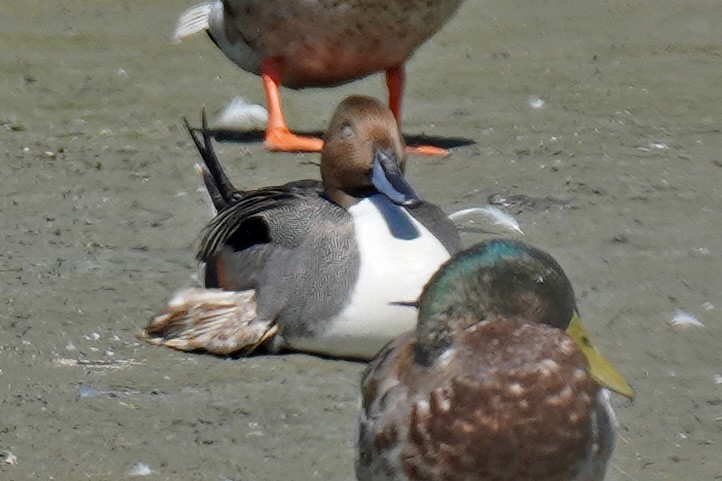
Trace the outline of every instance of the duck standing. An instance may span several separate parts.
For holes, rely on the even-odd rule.
[[[356,470],[358,481],[421,480],[470,481],[514,480],[519,481],[602,481],[614,442],[616,423],[605,386],[631,399],[634,393],[621,375],[595,350],[581,325],[571,285],[558,263],[547,253],[515,240],[490,240],[459,253],[441,267],[425,287],[420,297],[417,329],[394,340],[371,363],[362,380],[362,405],[358,420]]]
[[[438,206],[420,200],[404,177],[404,143],[391,111],[374,99],[353,95],[342,102],[332,117],[321,157],[321,182],[309,179],[251,191],[237,191],[227,178],[214,153],[206,131],[202,142],[191,132],[207,167],[200,168],[217,213],[205,230],[198,256],[205,264],[205,288],[186,290],[168,304],[165,312],[154,319],[139,336],[146,341],[183,350],[205,350],[216,354],[249,353],[261,345],[273,352],[283,348],[345,358],[370,359],[386,342],[416,325],[414,311],[393,301],[416,299],[426,281],[460,246],[459,233]]]
[[[438,31],[457,9],[462,0],[212,0],[188,10],[181,15],[174,35],[177,40],[200,31],[205,31],[226,56],[244,70],[262,76],[269,115],[264,145],[272,151],[321,151],[322,139],[299,136],[290,132],[283,115],[279,89],[281,85],[292,88],[336,86],[381,71],[385,72],[391,110],[400,126],[402,100],[405,80],[404,63],[422,43]],[[446,150],[428,146],[414,148],[417,153],[433,155],[446,155]]]

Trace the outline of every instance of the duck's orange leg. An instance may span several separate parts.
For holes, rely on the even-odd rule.
[[[401,128],[401,108],[403,93],[405,86],[405,73],[404,66],[402,65],[390,69],[385,71],[386,77],[386,82],[388,93],[389,107],[397,121],[399,128]]]
[[[262,77],[269,115],[264,144],[267,149],[272,151],[295,152],[320,152],[323,146],[323,141],[317,138],[300,136],[290,132],[283,115],[280,94],[281,71],[277,61],[270,59],[264,59],[261,65]]]
[[[386,82],[388,91],[389,107],[393,114],[400,129],[401,127],[401,107],[405,82],[405,73],[403,64],[386,70]],[[422,145],[420,146],[407,146],[407,152],[420,155],[435,156],[449,156],[448,150],[433,146]]]

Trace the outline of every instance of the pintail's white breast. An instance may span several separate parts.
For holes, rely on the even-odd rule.
[[[391,339],[406,331],[413,329],[416,323],[416,310],[412,307],[394,304],[403,301],[415,301],[419,296],[423,287],[431,276],[450,256],[448,251],[436,237],[401,206],[395,204],[383,195],[374,195],[362,200],[348,209],[353,219],[355,238],[360,254],[360,266],[356,274],[357,278],[345,308],[329,323],[325,331],[312,338],[289,339],[290,347],[295,349],[347,357],[370,358]]]

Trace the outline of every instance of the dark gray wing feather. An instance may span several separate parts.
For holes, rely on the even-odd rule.
[[[304,203],[305,195],[300,192],[295,192],[281,186],[261,189],[245,193],[244,197],[229,205],[218,213],[205,228],[197,255],[198,259],[205,262],[219,252],[223,246],[230,245],[236,250],[242,250],[257,244],[272,242],[268,222],[273,220],[277,211],[282,208]]]
[[[408,212],[434,235],[450,253],[452,255],[461,250],[461,239],[457,228],[455,225],[437,205],[423,201],[421,203],[407,207]]]

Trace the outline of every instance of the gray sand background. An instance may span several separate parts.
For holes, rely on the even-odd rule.
[[[263,104],[260,80],[235,68],[203,35],[173,46],[169,38],[177,17],[192,1],[2,1],[0,9],[0,183],[0,286],[0,480],[122,480],[136,463],[147,462],[157,480],[352,480],[352,433],[362,364],[298,355],[228,360],[139,344],[134,335],[177,289],[191,284],[197,235],[208,216],[192,166],[198,159],[179,118],[187,115],[195,125],[204,104],[212,117],[237,94]],[[412,158],[407,172],[419,192],[448,211],[485,204],[490,194],[504,197],[526,233],[525,239],[552,252],[575,284],[582,314],[597,344],[627,375],[639,394],[634,404],[615,399],[622,429],[608,479],[625,480],[722,480],[722,275],[722,27],[722,10],[718,1],[556,0],[537,2],[467,0],[457,16],[409,62],[404,132],[475,141],[444,160]],[[267,155],[259,144],[223,143],[219,154],[238,187],[256,187],[317,175],[316,155]],[[285,105],[292,128],[322,131],[335,105],[350,92],[386,97],[381,75],[333,90],[285,91]],[[706,327],[677,331],[667,326],[678,309],[695,315]],[[487,232],[466,233],[467,244],[490,236]],[[543,108],[531,108],[535,97],[545,102]],[[12,452],[17,464],[4,463]]]

